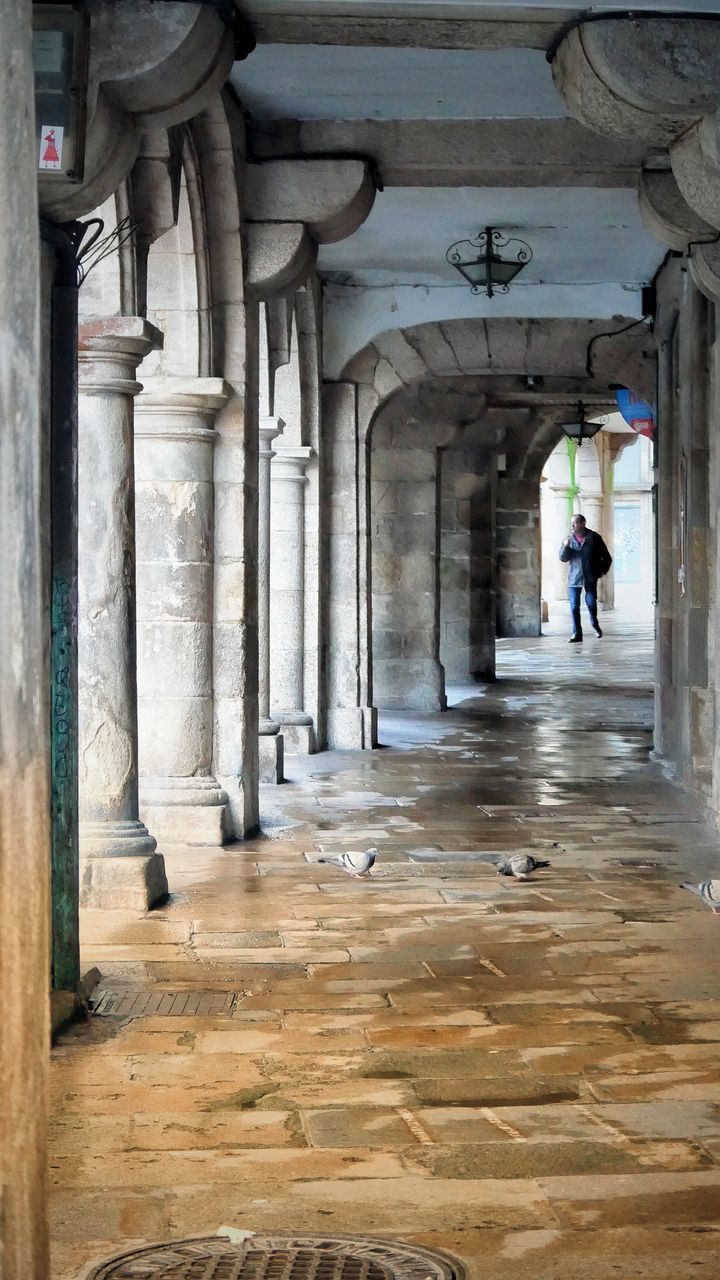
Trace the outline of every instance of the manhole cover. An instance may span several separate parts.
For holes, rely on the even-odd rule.
[[[463,1280],[464,1272],[461,1264],[443,1255],[417,1247],[371,1238],[347,1236],[318,1237],[254,1235],[239,1244],[221,1236],[183,1240],[147,1246],[117,1255],[86,1273],[86,1280],[151,1280],[160,1276],[165,1280]]]

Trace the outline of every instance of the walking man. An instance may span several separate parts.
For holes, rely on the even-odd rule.
[[[607,574],[612,564],[612,558],[604,541],[600,535],[587,527],[585,517],[581,515],[575,515],[572,520],[572,533],[563,543],[560,549],[560,561],[568,563],[568,589],[573,630],[569,643],[579,643],[583,641],[581,614],[581,598],[584,586],[585,598],[592,626],[599,638],[603,634],[597,618],[597,580]]]

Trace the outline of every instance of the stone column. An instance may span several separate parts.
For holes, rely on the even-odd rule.
[[[79,343],[79,622],[79,795],[81,878],[80,902],[85,906],[145,909],[167,894],[164,860],[156,851],[156,843],[138,816],[138,739],[137,730],[133,398],[142,389],[134,376],[143,356],[163,342],[160,332],[140,317],[114,317],[81,325]]]
[[[272,718],[282,726],[285,746],[296,753],[308,754],[314,750],[313,718],[304,711],[304,565],[306,469],[313,451],[308,446],[279,446],[271,465],[270,623],[270,679]]]
[[[142,816],[160,840],[179,844],[218,845],[225,839],[228,796],[212,775],[213,727],[212,654],[213,592],[213,454],[216,435],[211,424],[228,399],[228,389],[221,379],[148,378],[136,403],[135,423],[138,589],[138,677],[140,794]]]
[[[356,383],[324,383],[323,390],[322,430],[324,506],[321,542],[321,579],[325,587],[321,618],[326,637],[324,683],[327,748],[343,750],[371,749],[377,745],[377,710],[372,704],[370,615],[369,610],[369,546],[366,505],[365,436],[359,429],[359,418],[368,423],[372,416],[370,407],[361,403]]]
[[[49,1273],[47,1214],[47,1106],[50,1036],[48,987],[50,982],[49,893],[51,867],[49,601],[47,570],[50,516],[47,486],[47,439],[42,437],[41,394],[48,411],[49,305],[41,321],[39,277],[44,276],[48,299],[55,259],[46,244],[41,260],[38,233],[33,98],[32,7],[28,0],[0,0],[0,79],[8,88],[0,99],[0,165],[5,181],[0,207],[0,276],[4,323],[0,362],[0,495],[3,547],[0,563],[0,700],[2,723],[0,762],[0,896],[3,918],[0,934],[0,1072],[4,1081],[0,1175],[0,1268],[4,1280],[45,1280]]]
[[[271,444],[284,430],[284,421],[274,417],[265,417],[260,419],[259,432],[258,498],[258,645],[259,657],[258,680],[259,720],[259,761],[261,782],[278,783],[283,781],[284,738],[279,732],[279,722],[270,718],[270,548],[271,536],[271,462],[274,456]]]
[[[568,598],[567,576],[568,574],[567,565],[559,560],[559,551],[561,543],[568,537],[570,533],[572,514],[572,489],[566,486],[558,487],[551,484],[551,489],[553,501],[553,563],[553,600],[567,602]]]
[[[520,637],[537,636],[541,634],[539,503],[539,485],[536,479],[519,479],[503,478],[498,484],[496,528],[497,574],[497,634],[502,637]]]
[[[596,531],[605,539],[605,500],[602,494],[584,495],[581,500],[582,512],[585,515],[588,527]],[[600,579],[598,586],[598,600],[599,606],[603,611],[607,606],[607,600],[604,588],[605,579]]]

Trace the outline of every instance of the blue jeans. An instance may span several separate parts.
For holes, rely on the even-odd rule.
[[[581,608],[582,586],[569,586],[568,591],[574,635],[582,636]],[[585,600],[593,627],[598,627],[596,583],[585,585]]]

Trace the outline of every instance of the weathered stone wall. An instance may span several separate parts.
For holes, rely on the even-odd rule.
[[[463,682],[495,678],[495,525],[494,496],[497,471],[495,457],[491,451],[457,446],[441,451],[441,557],[440,564],[441,610],[440,657],[448,682]]]
[[[540,536],[539,485],[536,476],[518,480],[500,476],[498,483],[496,518],[497,577],[497,635],[501,637],[536,636],[540,634],[541,553]]]
[[[0,938],[0,1068],[3,1090],[0,1126],[0,1272],[5,1280],[45,1280],[48,1274],[46,1204],[46,1106],[49,1041],[49,990],[48,890],[50,867],[48,603],[45,556],[49,527],[46,448],[41,434],[38,288],[41,272],[38,244],[31,46],[31,6],[28,0],[0,0],[0,78],[5,88],[0,109],[0,169],[7,179],[0,208],[0,519],[3,552],[0,561],[0,893],[4,917]],[[45,251],[42,266],[45,285],[54,268],[54,253]]]
[[[710,666],[709,637],[713,635],[715,545],[711,545],[711,508],[717,510],[716,494],[711,492],[710,476],[717,468],[715,434],[709,435],[709,422],[716,412],[716,380],[710,377],[710,362],[714,347],[714,309],[672,261],[660,281],[660,327],[662,335],[659,366],[659,466],[658,541],[659,571],[657,619],[655,755],[675,777],[710,801],[718,788],[713,776],[715,749],[714,674]]]
[[[387,708],[402,707],[428,711],[445,708],[444,673],[439,660],[440,626],[440,590],[439,569],[440,549],[439,456],[434,433],[421,425],[405,423],[386,412],[374,426],[371,451],[370,520],[372,551],[373,683],[376,705]]]

